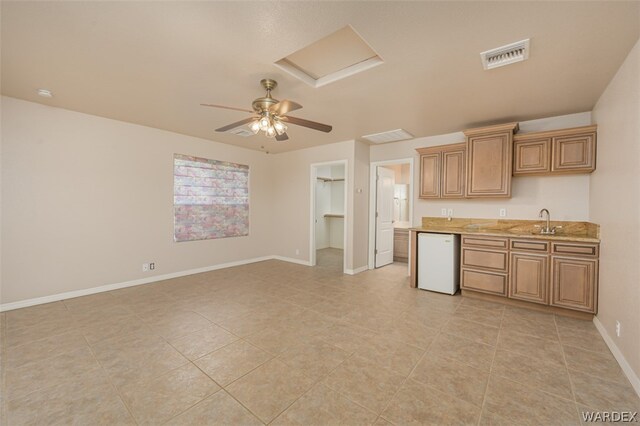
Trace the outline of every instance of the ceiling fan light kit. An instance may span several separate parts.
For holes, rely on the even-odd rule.
[[[286,132],[288,128],[284,122],[321,131],[328,133],[332,130],[332,126],[286,115],[291,111],[303,108],[300,104],[289,100],[279,101],[271,97],[271,92],[277,85],[277,81],[270,79],[263,79],[260,83],[267,92],[265,96],[254,100],[252,104],[253,111],[240,108],[211,104],[200,104],[204,106],[238,111],[251,112],[255,112],[254,116],[230,124],[217,129],[216,132],[226,132],[247,124],[249,129],[254,134],[258,134],[261,130],[269,138],[274,138],[279,141],[283,141],[288,139]]]

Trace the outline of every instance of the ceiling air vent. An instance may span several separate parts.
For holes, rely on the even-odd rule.
[[[495,68],[526,60],[529,56],[529,50],[530,38],[507,45],[480,53],[484,69],[486,70]]]
[[[228,131],[228,133],[230,133],[234,134],[238,136],[245,137],[253,136],[254,134],[253,132],[249,130],[244,127],[238,127]]]
[[[375,134],[362,136],[362,138],[373,143],[383,143],[392,142],[410,139],[414,137],[412,134],[403,129],[397,129],[389,131]]]

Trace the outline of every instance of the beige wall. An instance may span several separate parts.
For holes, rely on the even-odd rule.
[[[598,146],[597,169],[591,176],[590,191],[590,220],[601,225],[601,241],[599,304],[598,318],[637,376],[640,375],[640,171],[640,41],[633,49],[593,109],[593,120],[598,126]],[[621,321],[621,337],[615,337],[615,320]]]
[[[353,197],[354,201],[354,219],[352,228],[354,245],[352,269],[356,270],[364,267],[368,267],[368,247],[369,239],[368,235],[369,229],[369,204],[370,152],[369,145],[359,141],[354,142],[354,180],[353,188],[355,188]]]
[[[415,225],[419,224],[423,216],[441,216],[441,208],[453,208],[455,217],[498,218],[500,208],[507,208],[507,218],[522,219],[536,219],[540,208],[548,208],[554,220],[587,220],[589,216],[589,175],[550,176],[544,177],[518,177],[513,179],[512,194],[511,199],[495,200],[486,199],[464,200],[422,200],[418,198],[419,186],[418,176],[419,172],[419,158],[415,150],[417,148],[463,142],[465,138],[461,131],[457,133],[420,138],[407,141],[371,146],[371,161],[383,161],[414,157],[415,161],[413,190],[414,194],[413,220]],[[591,124],[591,114],[588,112],[530,121],[520,123],[520,132],[530,132],[587,125]]]
[[[273,254],[271,249],[273,192],[272,175],[267,154],[150,128],[2,97],[2,287],[1,302],[5,303],[144,278]],[[245,237],[178,243],[173,242],[173,199],[172,163],[174,152],[246,164],[250,165],[250,235]],[[156,262],[155,272],[142,273],[142,262]]]
[[[273,202],[271,206],[274,219],[272,224],[274,233],[273,248],[273,254],[306,262],[310,259],[310,210],[311,206],[310,189],[311,164],[343,160],[348,161],[346,173],[348,181],[346,186],[347,196],[346,217],[348,229],[353,229],[353,190],[354,168],[354,141],[347,141],[338,143],[278,154],[270,156],[273,170]],[[346,249],[347,255],[347,268],[352,270],[353,234],[348,232]]]

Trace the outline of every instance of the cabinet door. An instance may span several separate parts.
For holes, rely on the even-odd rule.
[[[424,154],[420,155],[421,163],[420,198],[440,198],[440,163],[441,153],[437,152],[436,153]]]
[[[547,173],[551,171],[550,161],[551,153],[551,138],[544,138],[539,140],[525,141],[514,141],[514,155],[513,176],[540,173]]]
[[[442,153],[442,183],[441,198],[464,198],[465,172],[465,149],[454,151],[446,151]]]
[[[548,282],[549,270],[548,263],[549,255],[535,255],[520,253],[511,253],[511,258],[509,284],[509,297],[526,301],[544,304],[548,304]]]
[[[596,260],[552,256],[552,284],[551,305],[594,313],[596,313],[596,303],[598,268],[598,261]]]
[[[590,172],[595,170],[596,136],[595,132],[583,134],[563,137],[554,137],[552,143],[553,152],[552,159],[552,171],[557,172]]]
[[[467,197],[510,197],[512,170],[512,132],[467,137],[467,162],[466,193]]]

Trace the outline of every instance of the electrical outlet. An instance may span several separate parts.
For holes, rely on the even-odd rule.
[[[449,208],[447,211],[447,216],[449,217],[453,217],[453,209]]]
[[[150,263],[149,264],[149,270],[154,270],[155,268],[155,264],[156,263],[152,262]]]
[[[507,213],[507,212],[506,208],[501,208],[499,211],[499,216],[502,217],[506,217]]]
[[[620,337],[621,333],[621,323],[618,321],[616,321],[616,327],[615,332],[616,330],[616,336],[619,337]]]
[[[442,208],[441,211],[441,216],[447,216],[447,210],[446,208]]]
[[[149,264],[147,263],[143,263],[142,267],[142,271],[144,272],[148,272],[149,270]]]

